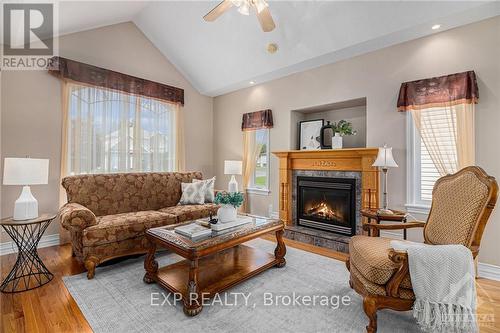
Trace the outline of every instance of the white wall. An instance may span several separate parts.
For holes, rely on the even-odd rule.
[[[132,23],[123,23],[96,29],[72,34],[61,37],[59,41],[60,55],[67,58],[147,79],[182,88],[185,93],[185,105],[182,111],[185,116],[186,168],[203,172],[205,176],[213,176],[212,120],[212,98],[199,94],[175,68]],[[27,156],[50,159],[49,184],[31,187],[38,200],[40,212],[58,212],[61,136],[61,90],[59,80],[44,71],[4,71],[1,75],[1,143],[2,167],[4,157],[22,157]],[[22,188],[17,186],[1,186],[1,217],[12,216],[14,203]],[[44,234],[58,234],[59,224],[56,220]],[[0,234],[0,240],[7,240],[6,234]]]
[[[275,126],[271,131],[271,151],[286,150],[294,147],[291,132],[296,117],[292,120],[291,110],[367,97],[367,147],[377,147],[386,143],[394,148],[394,153],[400,167],[391,171],[389,183],[390,205],[395,208],[404,208],[406,193],[406,172],[405,113],[396,112],[396,104],[399,88],[402,82],[471,70],[475,70],[478,78],[480,101],[477,107],[476,129],[477,163],[492,175],[500,179],[500,161],[498,143],[500,138],[500,21],[500,16],[490,19],[391,47],[343,61],[300,73],[217,97],[214,101],[214,129],[215,169],[219,187],[226,186],[228,179],[223,173],[222,163],[226,159],[242,159],[242,134],[240,128],[242,113],[272,108]],[[500,214],[497,208],[485,230],[480,256],[482,262],[499,265],[498,240],[500,233]],[[274,156],[271,160],[271,192],[270,196],[251,196],[252,213],[267,214],[269,203],[277,212],[278,198],[278,161]]]

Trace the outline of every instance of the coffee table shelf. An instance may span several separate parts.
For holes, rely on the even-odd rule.
[[[263,271],[276,265],[277,261],[274,256],[264,251],[245,245],[239,245],[199,260],[198,280],[198,286],[199,292],[206,297],[212,298],[216,293],[224,291],[241,282],[262,272]],[[173,293],[179,293],[185,297],[189,297],[188,292],[187,284],[191,262],[187,259],[179,262],[160,268],[154,279],[159,284]]]

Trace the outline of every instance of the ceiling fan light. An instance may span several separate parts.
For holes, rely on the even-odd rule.
[[[247,15],[247,17],[250,13],[250,8],[248,2],[249,1],[242,1],[242,4],[239,6],[238,11],[240,14]]]
[[[254,0],[253,3],[258,13],[259,13],[267,7],[269,6],[265,0]]]

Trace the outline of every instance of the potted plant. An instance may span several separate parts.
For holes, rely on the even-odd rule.
[[[239,192],[218,192],[215,198],[215,203],[221,205],[217,212],[217,217],[219,222],[222,223],[228,222],[235,221],[237,216],[237,208],[241,206],[244,200],[243,193]]]
[[[332,149],[337,149],[342,148],[343,144],[343,136],[351,135],[355,135],[358,133],[357,132],[353,130],[352,123],[345,120],[340,120],[339,122],[335,123],[332,125],[334,132],[334,136],[332,136]]]

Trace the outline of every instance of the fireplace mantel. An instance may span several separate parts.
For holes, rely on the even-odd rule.
[[[361,202],[362,208],[374,208],[378,207],[379,201],[379,173],[378,169],[372,166],[378,153],[378,148],[345,148],[347,149],[323,150],[297,150],[273,152],[279,159],[279,211],[280,219],[288,225],[292,225],[292,201],[291,197],[292,193],[292,170],[313,170],[352,171],[361,172],[361,185],[362,193]]]

